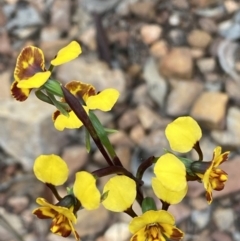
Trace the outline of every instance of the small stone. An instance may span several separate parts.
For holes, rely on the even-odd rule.
[[[89,50],[94,51],[96,51],[97,47],[96,36],[96,29],[94,27],[90,27],[83,32],[81,34],[78,39],[80,39],[78,40],[89,48]]]
[[[1,84],[0,93],[0,100],[6,100],[11,98],[10,90],[11,84],[10,79],[11,81],[12,73],[10,71],[6,71],[2,73],[0,73]]]
[[[169,24],[172,26],[178,26],[180,23],[181,22],[180,17],[178,14],[172,14],[169,18]]]
[[[222,146],[230,147],[234,148],[238,148],[238,147],[240,144],[240,125],[239,120],[240,116],[240,112],[239,108],[235,107],[230,107],[227,114],[226,119],[226,130],[221,130],[223,131],[218,130],[214,130],[210,133],[212,138],[218,143]]]
[[[162,126],[162,121],[159,115],[158,115],[153,111],[151,109],[144,105],[139,105],[137,108],[137,115],[140,121],[140,122],[145,130],[150,130],[157,129]]]
[[[220,241],[218,240],[225,241],[231,241],[233,240],[231,236],[228,234],[224,232],[218,231],[214,231],[211,236],[212,236],[213,240],[214,241]]]
[[[6,24],[7,19],[3,9],[1,6],[0,11],[0,27],[4,27]]]
[[[149,95],[148,87],[147,84],[140,84],[140,85],[133,89],[132,100],[133,104],[137,105],[142,104],[144,104],[148,106],[153,107],[154,105],[154,103],[152,99]]]
[[[150,95],[153,99],[159,106],[163,106],[164,104],[165,97],[167,92],[167,84],[164,78],[160,75],[156,64],[154,59],[153,58],[149,58],[144,65],[143,76],[147,84],[149,93]]]
[[[166,138],[164,130],[159,129],[151,132],[143,138],[142,142],[140,143],[140,147],[144,150],[145,150],[149,153],[154,156],[159,156],[166,152],[161,148],[159,147],[163,147],[167,149],[170,149],[169,144]],[[148,181],[150,181],[149,179]]]
[[[217,2],[217,0],[191,0],[192,4],[196,5],[197,7],[204,8],[208,7],[208,6]]]
[[[130,147],[126,146],[119,146],[115,149],[117,156],[118,156],[120,160],[123,165],[123,167],[130,171],[131,154],[131,152]]]
[[[201,197],[198,197],[194,198],[190,200],[191,206],[192,206],[194,210],[202,210],[207,209],[209,205],[206,200],[205,198]]]
[[[1,31],[0,34],[0,54],[4,54],[9,55],[12,53],[12,48],[11,46],[9,37],[7,32],[5,31]]]
[[[161,58],[167,55],[168,53],[168,46],[166,41],[164,40],[160,40],[156,42],[151,45],[150,49],[150,53],[153,57],[157,58]]]
[[[221,91],[223,88],[223,81],[221,77],[222,76],[220,76],[214,72],[209,73],[211,72],[207,73],[204,74],[204,75],[206,83],[205,81],[205,89],[208,91],[217,92],[221,92]]]
[[[202,183],[196,182],[196,181],[194,182],[189,182],[188,185],[188,189],[187,196],[191,198],[195,198],[200,196],[201,194],[205,192],[205,190]]]
[[[21,221],[21,217],[10,213],[5,211],[1,206],[0,211],[0,215],[3,216],[7,223],[12,224],[10,225],[14,224],[14,229],[17,230],[17,231],[19,235],[23,235],[26,233],[26,229],[23,225]],[[14,234],[7,229],[4,225],[0,225],[0,234],[1,240],[15,240]]]
[[[204,210],[194,210],[191,215],[191,218],[192,222],[196,224],[199,229],[201,229],[205,227],[206,227],[210,220],[210,216],[211,212],[210,211],[210,207],[208,206],[209,207]]]
[[[155,15],[155,3],[152,1],[144,1],[142,2],[138,2],[134,3],[129,6],[131,13],[140,18],[149,19],[153,19]]]
[[[203,49],[197,48],[193,48],[189,51],[191,51],[191,54],[193,59],[197,59],[201,58],[205,55],[205,51]]]
[[[190,113],[190,115],[198,121],[202,123],[205,128],[222,129],[224,128],[225,124],[225,116],[228,99],[228,97],[225,93],[213,92],[208,92],[204,91],[199,97],[194,104],[194,105]]]
[[[69,174],[70,176],[73,175],[82,168],[83,168],[86,163],[88,160],[88,154],[86,148],[82,146],[77,145],[75,146],[65,147],[63,150],[62,159],[67,163],[69,170]]]
[[[133,145],[133,143],[127,134],[123,131],[119,131],[115,133],[111,133],[113,134],[109,135],[109,139],[112,145],[119,146],[125,146],[130,147],[128,146],[132,147]]]
[[[169,34],[170,43],[171,45],[176,46],[181,46],[186,44],[186,33],[181,29],[172,29],[171,31],[170,29],[168,36]]]
[[[55,26],[58,29],[62,32],[65,32],[69,30],[70,26],[70,20],[71,2],[67,1],[54,1],[50,9],[51,23],[51,25]]]
[[[18,214],[22,212],[25,208],[26,209],[29,203],[29,199],[25,196],[13,196],[8,199],[7,204],[8,205],[11,207],[11,211]]]
[[[109,227],[105,233],[104,232],[104,237],[106,241],[125,241],[130,239],[131,235],[129,231],[128,224],[129,223],[125,223],[121,222],[123,223],[116,223]]]
[[[130,138],[137,144],[141,143],[141,142],[145,135],[145,133],[144,129],[141,124],[137,124],[139,125],[136,125],[131,129],[130,134]]]
[[[219,230],[224,231],[229,231],[232,226],[234,222],[235,217],[234,216],[234,212],[232,208],[228,208],[224,209],[223,208],[219,208],[214,212],[213,217],[216,224],[219,229]]]
[[[181,47],[177,48],[173,48],[169,53],[169,54],[162,58],[159,65],[160,73],[164,76],[171,78],[191,79],[193,72],[193,60],[189,48]]]
[[[234,101],[235,103],[240,104],[240,94],[239,96],[240,91],[240,87],[238,83],[237,83],[231,79],[227,79],[225,83],[225,85],[226,91],[230,99]]]
[[[162,31],[161,27],[159,25],[155,24],[146,24],[142,26],[140,32],[142,39],[145,44],[149,44],[149,45],[153,43],[159,39],[161,35]]]
[[[201,72],[204,74],[204,73],[213,72],[216,66],[216,62],[214,58],[202,58],[204,59],[200,59],[197,61],[197,65]]]
[[[225,0],[223,4],[224,4],[225,8],[226,9],[228,14],[231,14],[237,11],[238,9],[239,11],[239,3],[235,2],[237,1],[229,0]]]
[[[61,33],[58,28],[57,28],[54,26],[44,26],[46,27],[42,28],[40,37],[41,41],[46,42],[51,41],[55,41],[59,39],[61,34]]]
[[[199,24],[200,26],[204,31],[212,34],[217,32],[217,28],[218,30],[216,23],[212,20],[214,19],[208,18],[202,18],[200,19],[199,20]]]
[[[77,231],[81,236],[81,238],[84,238],[84,236],[92,235],[96,235],[96,234],[104,231],[108,225],[111,217],[109,211],[107,210],[101,205],[98,209],[89,211],[90,210],[82,209],[82,210],[78,212],[78,218],[77,223],[75,227]]]
[[[5,100],[0,102],[0,125],[5,127],[0,129],[0,145],[4,150],[15,158],[22,164],[24,169],[31,170],[36,157],[44,153],[58,153],[60,149],[66,142],[66,136],[61,132],[57,131],[54,127],[51,116],[55,108],[37,99],[36,97],[30,96],[24,103],[13,100]]]
[[[166,113],[171,116],[178,116],[185,115],[190,112],[189,111],[192,106],[192,105],[201,93],[203,90],[203,86],[200,82],[192,81],[193,82],[185,81],[181,81],[171,80],[172,85],[173,83],[173,88],[168,96],[166,107]],[[188,93],[186,96],[186,92]]]
[[[184,10],[188,9],[189,7],[189,2],[186,0],[172,0],[171,2],[173,6],[179,9]]]
[[[123,114],[119,119],[118,124],[119,128],[125,130],[130,128],[134,126],[138,123],[138,120],[137,115],[135,110],[130,109],[123,113]]]
[[[190,216],[191,212],[191,210],[189,206],[181,202],[176,205],[170,205],[169,210],[169,211],[174,217],[176,222],[179,223]]]
[[[189,33],[187,40],[190,45],[190,46],[198,48],[206,48],[210,43],[212,39],[212,37],[206,32],[202,30],[198,30],[196,29]]]

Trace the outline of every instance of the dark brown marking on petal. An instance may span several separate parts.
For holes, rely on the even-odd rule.
[[[25,101],[28,97],[31,91],[31,89],[24,89],[24,91],[21,89],[17,87],[18,82],[16,81],[14,81],[11,87],[11,93],[14,98],[19,101]]]
[[[68,237],[71,233],[72,230],[70,225],[69,224],[69,220],[63,215],[60,214],[56,216],[53,220],[51,226],[51,231],[54,233],[59,234],[63,237]]]
[[[54,122],[61,113],[59,110],[56,110],[52,115],[52,119]]]
[[[229,152],[225,152],[222,156],[222,160],[221,163],[226,162],[224,161],[228,160],[228,158]]]
[[[177,228],[174,227],[172,230],[172,235],[171,233],[170,239],[175,241],[176,240],[177,241],[183,238],[183,236],[184,236],[182,231]]]
[[[36,209],[33,213],[35,215],[40,219],[48,219],[53,218],[45,215],[44,215],[41,209],[42,208],[40,208]],[[51,209],[51,212],[54,213],[55,216],[57,214],[55,210]]]
[[[24,48],[18,57],[14,73],[14,76],[16,80],[25,80],[37,73],[40,72],[46,71],[45,67],[44,58],[42,51],[38,48],[31,46],[27,46],[29,47]]]
[[[136,233],[131,239],[131,241],[138,241],[138,235]]]

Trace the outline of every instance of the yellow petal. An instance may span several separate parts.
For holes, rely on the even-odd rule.
[[[111,211],[117,212],[121,212],[128,209],[133,203],[136,197],[136,183],[130,178],[126,176],[115,176],[108,181],[104,187],[103,193],[108,192],[107,198],[102,202],[103,206],[107,209]]]
[[[51,65],[57,66],[63,64],[72,60],[76,58],[80,55],[82,51],[80,46],[76,41],[72,41],[70,44],[63,48],[58,52],[56,57],[51,61]]]
[[[92,110],[97,109],[104,111],[108,111],[111,110],[114,105],[119,97],[119,93],[117,90],[113,89],[105,89],[98,94],[94,96],[90,96],[86,101],[86,106],[87,104],[88,108]]]
[[[165,187],[171,190],[176,191],[181,190],[185,188],[187,184],[186,179],[186,169],[183,163],[174,155],[170,153],[165,153],[167,154],[162,155],[157,161],[154,167],[154,172],[158,179],[163,183]]]
[[[28,79],[19,81],[17,85],[18,88],[24,88],[29,89],[34,88],[38,88],[45,84],[46,82],[49,78],[51,74],[50,70],[45,72],[39,72],[34,75]]]
[[[56,186],[61,185],[67,180],[69,171],[67,165],[64,160],[60,157],[52,154],[53,155],[41,155],[35,160],[33,168],[34,173],[37,178],[41,181],[45,183],[48,183]]]
[[[54,125],[57,130],[62,131],[66,128],[72,129],[76,129],[81,127],[83,124],[78,118],[73,111],[70,111],[69,113],[69,117],[66,116],[60,113],[54,121]]]
[[[129,229],[131,233],[135,233],[147,225],[154,223],[158,223],[163,224],[161,223],[167,224],[174,225],[175,221],[173,216],[168,212],[164,210],[160,210],[156,211],[152,210],[150,210],[138,217],[133,218],[129,225]]]
[[[177,151],[181,153],[185,153],[191,150],[196,143],[196,142],[200,140],[202,133],[201,129],[196,121],[192,118],[188,116],[186,117],[180,117],[178,118],[168,125],[165,131],[166,136],[169,142],[170,146],[172,150]]]
[[[97,209],[98,208],[100,204],[100,200],[101,196],[99,191],[96,186],[96,180],[93,175],[87,172],[83,171],[76,173],[76,177],[73,189],[74,194],[78,200],[79,200],[83,207],[89,210]]]
[[[187,192],[188,188],[187,184],[182,190],[172,190],[167,188],[160,180],[156,178],[152,178],[152,187],[155,194],[158,198],[170,204],[176,204],[180,202],[185,196]]]

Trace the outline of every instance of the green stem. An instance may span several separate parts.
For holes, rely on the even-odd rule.
[[[82,122],[87,129],[89,133],[93,139],[99,150],[102,154],[105,159],[110,166],[112,166],[114,165],[112,161],[101,142],[100,138],[99,138],[95,129],[89,117],[85,111],[83,107],[77,98],[69,92],[70,91],[63,86],[62,85],[62,90],[66,101],[69,105],[76,115]]]

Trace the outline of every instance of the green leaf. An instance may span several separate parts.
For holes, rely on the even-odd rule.
[[[90,135],[87,129],[85,129],[85,144],[88,154],[91,150]]]
[[[89,117],[99,137],[102,143],[106,149],[107,149],[109,154],[112,158],[116,156],[115,150],[114,149],[109,140],[106,132],[104,128],[99,120],[96,116],[92,111],[89,111]]]

